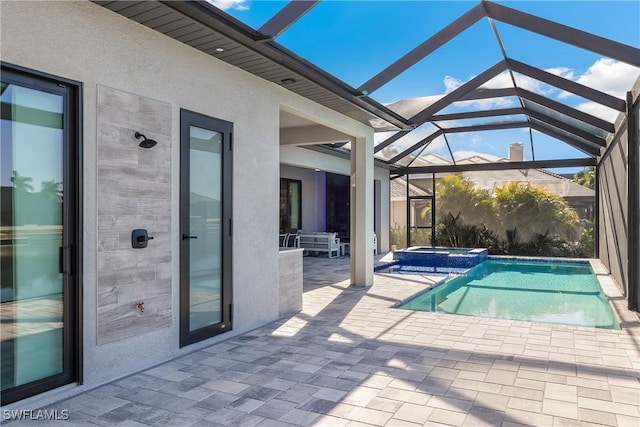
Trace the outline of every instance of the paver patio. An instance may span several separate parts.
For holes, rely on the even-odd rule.
[[[513,426],[598,425],[639,426],[640,420],[640,323],[635,315],[624,315],[624,328],[620,331],[398,310],[391,306],[426,287],[429,280],[415,277],[404,280],[378,273],[371,289],[348,288],[349,259],[305,258],[305,285],[304,308],[301,313],[56,404],[46,409],[69,409],[70,421],[49,422],[54,425],[270,426],[301,425],[345,426],[366,425],[410,426],[427,425]],[[605,285],[610,295],[616,289]],[[617,307],[624,302],[614,298]]]

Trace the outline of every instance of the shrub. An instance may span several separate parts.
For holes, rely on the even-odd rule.
[[[593,225],[584,227],[579,242],[575,242],[581,226],[576,213],[563,198],[539,186],[513,181],[491,192],[477,189],[470,180],[459,175],[444,177],[437,185],[436,198],[436,212],[440,213],[436,231],[436,245],[456,247],[487,247],[491,254],[554,256],[593,256],[594,251],[593,234]],[[431,215],[430,210],[424,209],[421,215]]]

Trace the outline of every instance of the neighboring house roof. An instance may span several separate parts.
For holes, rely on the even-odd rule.
[[[392,201],[401,200],[403,201],[406,200],[406,180],[399,178],[390,181],[390,198]],[[429,196],[430,194],[410,183],[409,186],[409,193],[411,197],[422,196]]]
[[[442,165],[452,164],[451,160],[437,154],[426,154],[428,155],[421,156],[415,160],[413,164],[417,166]]]
[[[569,179],[540,169],[527,169],[523,170],[513,169],[512,170],[490,171],[468,171],[462,173],[464,177],[470,179],[477,188],[492,190],[497,187],[501,187],[513,181],[529,182],[561,196],[564,198],[575,198],[579,197],[592,198],[595,196],[595,191],[576,183]]]
[[[498,157],[493,155],[487,154],[474,154],[467,157],[460,158],[456,162],[456,164],[472,164],[481,163],[502,162],[507,162],[508,159]]]

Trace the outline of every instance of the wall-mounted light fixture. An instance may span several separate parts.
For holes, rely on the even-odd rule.
[[[136,139],[144,138],[143,139],[141,143],[140,141],[139,147],[144,148],[151,148],[157,145],[157,141],[150,139],[149,139],[144,135],[136,131],[134,135]]]

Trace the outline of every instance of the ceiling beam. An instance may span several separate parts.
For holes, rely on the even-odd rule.
[[[427,173],[455,173],[469,171],[493,171],[519,169],[543,169],[573,167],[584,167],[596,165],[596,159],[592,157],[587,158],[581,158],[550,160],[527,161],[515,162],[501,162],[447,165],[422,166],[407,168],[400,168],[392,172],[400,175]]]
[[[564,78],[548,72],[518,61],[508,58],[507,63],[508,67],[512,70],[563,90],[593,101],[611,108],[622,112],[626,111],[626,105],[625,101],[605,93],[592,88]]]
[[[444,129],[444,134],[463,133],[481,131],[500,130],[511,129],[515,129],[529,126],[529,123],[526,121],[514,121],[510,122],[491,123],[459,127],[448,129]]]
[[[388,160],[387,163],[392,164],[410,154],[423,146],[428,146],[433,140],[442,135],[450,133],[458,133],[478,131],[508,129],[526,127],[530,126],[528,122],[507,122],[503,123],[497,123],[454,128],[450,129],[440,129]]]
[[[587,144],[585,142],[557,131],[552,126],[535,119],[530,120],[530,127],[549,136],[564,142],[590,156],[595,157],[599,155],[600,149]]]
[[[547,115],[525,108],[526,112],[528,116],[539,120],[549,125],[565,131],[594,144],[602,147],[606,146],[606,140],[593,134],[593,133],[577,128]]]
[[[513,87],[508,88],[501,88],[497,89],[489,88],[479,88],[470,92],[462,97],[458,100],[456,102],[468,101],[481,99],[496,98],[502,97],[517,96]]]
[[[592,115],[568,106],[564,104],[549,98],[524,89],[518,88],[516,91],[516,95],[570,117],[611,133],[615,133],[615,126],[611,123]]]
[[[396,61],[380,72],[358,88],[358,92],[364,94],[370,94],[388,82],[402,73],[415,64],[471,26],[485,16],[484,9],[480,3],[463,15]]]
[[[392,164],[406,156],[424,145],[428,145],[435,139],[440,136],[444,134],[444,130],[440,129],[428,136],[423,139],[407,149],[388,160],[387,163]]]
[[[445,134],[482,131],[501,130],[519,128],[533,128],[554,138],[564,142],[581,151],[593,157],[598,156],[600,149],[576,137],[567,136],[555,130],[552,125],[543,122],[539,120],[533,121],[506,122],[500,123],[494,123],[439,130],[420,141],[387,161],[387,163],[392,164],[405,157],[425,145],[429,145],[436,137]]]
[[[309,125],[304,126],[280,129],[280,145],[315,145],[333,143],[355,142],[355,138],[352,136],[322,125]]]
[[[576,109],[554,100],[524,89],[506,88],[499,89],[481,89],[475,90],[455,102],[502,97],[510,97],[508,96],[520,97],[558,112],[562,114],[611,133],[615,133],[615,128],[613,124],[597,117]]]
[[[305,145],[298,148],[302,149],[309,150],[330,155],[331,156],[344,159],[349,161],[351,157],[351,152],[344,149],[336,148],[324,145]],[[378,158],[374,158],[374,166],[377,167],[390,170],[395,170],[396,168],[392,165],[387,164],[384,160]]]
[[[259,35],[259,41],[273,40],[279,36],[311,9],[319,3],[319,0],[294,0],[296,1],[291,1],[268,21],[261,26],[257,31]]]
[[[405,135],[411,131],[408,130],[402,130],[404,131],[399,131],[374,147],[374,153],[376,153],[382,150],[404,136]]]
[[[502,60],[451,92],[447,94],[420,112],[416,114],[409,119],[411,122],[419,125],[425,123],[431,116],[454,102],[458,101],[462,97],[473,91],[483,84],[490,80],[497,75],[506,70],[506,62]]]
[[[460,120],[477,118],[492,117],[498,116],[511,115],[524,114],[524,109],[519,107],[517,108],[513,108],[497,109],[456,113],[436,115],[431,116],[430,121],[437,121]]]
[[[487,1],[482,1],[486,16],[511,25],[560,41],[573,45],[640,68],[640,49],[620,43],[583,31],[510,8]]]
[[[468,119],[500,116],[509,115],[526,115],[535,118],[553,126],[575,135],[598,146],[606,146],[606,140],[597,136],[590,132],[583,130],[542,113],[526,108],[514,108],[466,112],[443,115],[432,116],[432,120],[463,120]],[[444,128],[445,133],[455,133],[455,128]]]

